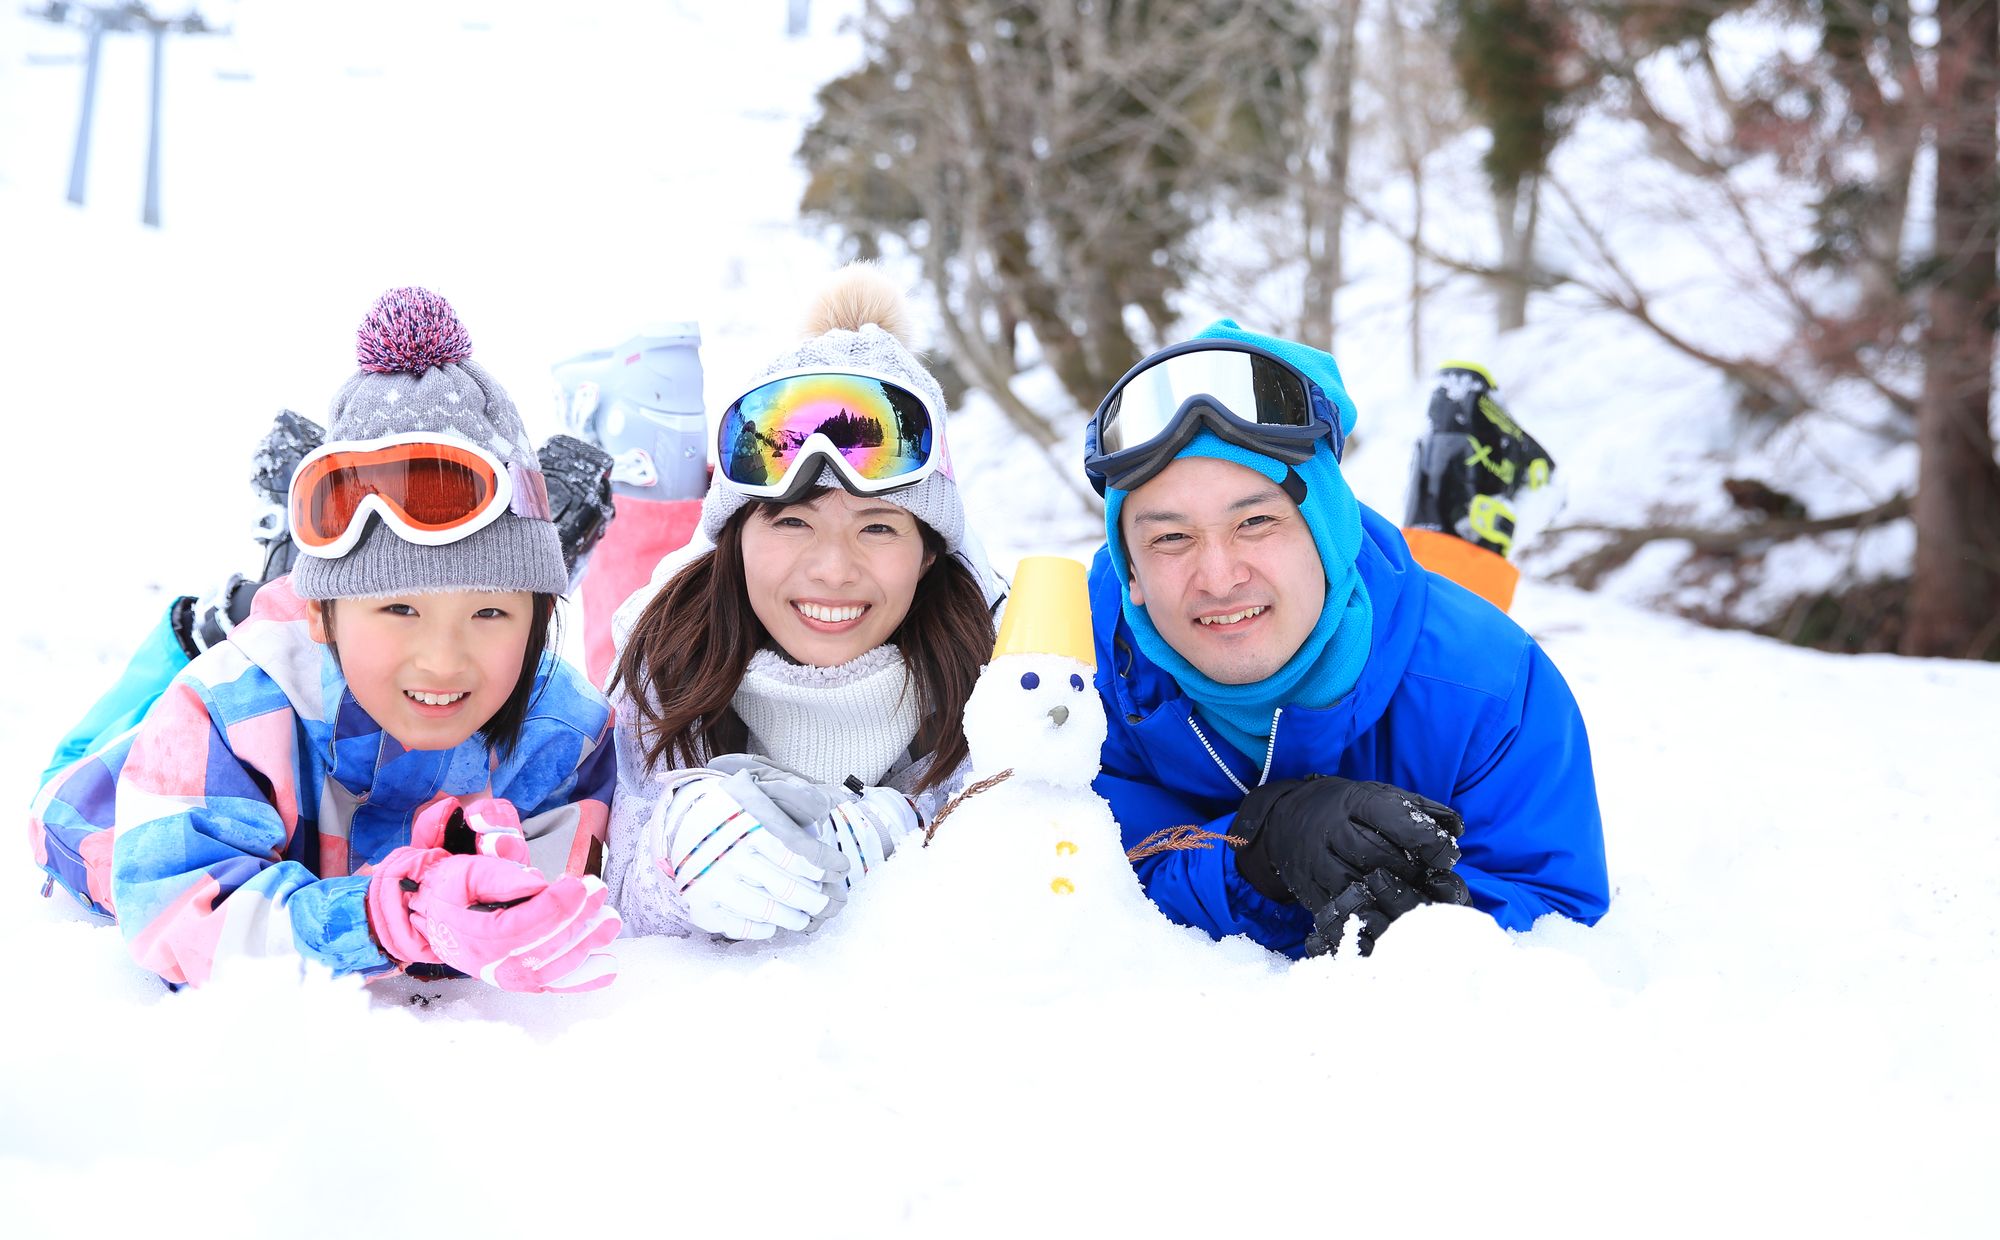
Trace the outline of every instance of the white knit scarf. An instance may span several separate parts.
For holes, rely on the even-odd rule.
[[[850,775],[875,786],[912,744],[920,722],[918,694],[898,647],[885,643],[846,663],[827,668],[797,664],[768,647],[754,654],[731,704],[748,729],[748,750],[816,782],[838,784]]]

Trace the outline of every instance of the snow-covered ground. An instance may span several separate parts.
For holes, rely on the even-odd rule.
[[[1335,1233],[1990,1235],[2000,1220],[2000,1070],[1989,1047],[2000,974],[2000,667],[1801,652],[1528,580],[1514,611],[1563,667],[1590,721],[1616,896],[1604,922],[1510,935],[1465,910],[1418,910],[1368,958],[1286,964],[1240,942],[1212,944],[1117,904],[1005,927],[1019,954],[994,953],[987,910],[1014,902],[969,885],[950,923],[887,925],[862,892],[820,939],[783,948],[627,941],[613,989],[561,1000],[398,981],[368,989],[252,973],[172,997],[127,959],[115,933],[43,899],[24,849],[0,871],[0,942],[9,945],[0,1092],[0,1214],[7,1236],[197,1231],[214,1236],[589,1233],[888,1235]],[[235,5],[237,35],[170,45],[163,231],[138,230],[145,51],[130,37],[108,44],[88,207],[62,206],[77,87],[76,34],[0,13],[0,395],[9,410],[14,529],[0,545],[12,605],[0,619],[0,790],[24,806],[51,744],[107,683],[169,596],[205,588],[248,559],[247,448],[280,405],[317,417],[351,364],[351,326],[381,288],[419,282],[445,292],[538,433],[554,430],[546,365],[660,319],[700,319],[710,404],[790,340],[803,297],[835,259],[793,220],[800,175],[789,159],[815,86],[854,60],[835,5],[814,4],[811,38],[783,40],[784,5],[280,4]],[[1570,471],[1570,502],[1594,514],[1643,512],[1661,454],[1711,450],[1721,392],[1617,325],[1584,319],[1492,341],[1472,302],[1434,309],[1439,354],[1491,360],[1516,411]],[[1084,552],[1088,521],[978,400],[953,425],[970,508],[1003,567],[1029,551]],[[1401,323],[1388,311],[1353,322],[1341,345],[1365,434],[1349,468],[1364,498],[1394,515],[1425,386],[1398,364]],[[920,882],[918,853],[876,881]],[[1639,378],[1647,397],[1605,412]]]

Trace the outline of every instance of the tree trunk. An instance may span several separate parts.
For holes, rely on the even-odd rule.
[[[974,321],[968,326],[953,312],[944,293],[951,285],[954,256],[935,230],[922,252],[927,280],[940,295],[940,322],[955,359],[970,385],[988,393],[1009,423],[1041,451],[1058,479],[1090,509],[1101,509],[1101,501],[1076,467],[1075,446],[1077,437],[1061,433],[1051,420],[1024,403],[1011,387],[1013,372],[1011,349],[990,341],[978,330],[977,315],[966,316]]]
[[[1331,350],[1336,328],[1334,300],[1345,278],[1342,239],[1349,195],[1356,47],[1360,0],[1341,0],[1336,11],[1318,23],[1319,51],[1305,71],[1309,76],[1305,93],[1310,140],[1301,183],[1306,264],[1299,331],[1301,342]]]
[[[1525,326],[1527,301],[1533,277],[1535,237],[1538,223],[1539,175],[1527,175],[1495,193],[1496,213],[1500,232],[1501,254],[1496,281],[1496,325],[1502,332]]]
[[[1424,284],[1424,255],[1426,251],[1425,157],[1437,147],[1437,132],[1446,124],[1435,110],[1433,80],[1409,39],[1397,0],[1388,0],[1379,24],[1386,63],[1388,106],[1404,172],[1409,180],[1412,204],[1409,250],[1407,327],[1411,375],[1420,376],[1425,370],[1424,315],[1426,292]]]
[[[1855,271],[1861,294],[1860,315],[1899,323],[1907,300],[1900,280],[1904,257],[1902,243],[1908,211],[1911,180],[1923,138],[1923,109],[1911,105],[1924,94],[1909,26],[1916,17],[1907,3],[1877,11],[1874,0],[1841,0],[1827,6],[1822,48],[1831,76],[1845,94],[1851,121],[1878,168],[1869,181],[1871,199],[1862,209],[1860,224],[1861,259]]]
[[[1089,276],[1092,248],[1081,235],[1059,236],[1060,251],[1069,258],[1062,266],[1081,277],[1073,293],[1082,320],[1080,334],[1069,338],[1080,348],[1086,366],[1080,382],[1065,381],[1071,397],[1085,410],[1093,409],[1111,387],[1142,355],[1125,324],[1125,303],[1117,290],[1130,284],[1128,280],[1098,279]],[[1068,221],[1058,221],[1058,230],[1067,231]]]
[[[1996,110],[2000,95],[2000,8],[1991,0],[1942,0],[1937,13],[1940,29],[1934,116],[1937,151],[1935,257],[1938,274],[1929,299],[1929,322],[1923,345],[1925,376],[1918,407],[1919,478],[1913,507],[1917,544],[1903,654],[1973,657],[2000,655],[2000,464],[1995,463],[1990,417],[1996,324],[1996,184],[2000,174],[2000,149],[1996,149]]]
[[[1409,164],[1413,205],[1412,242],[1410,247],[1409,328],[1411,376],[1421,376],[1424,372],[1423,339],[1423,314],[1425,295],[1423,280],[1424,226],[1424,178],[1421,158],[1415,158]]]
[[[971,215],[966,225],[992,257],[998,286],[990,299],[1001,308],[1001,321],[1024,320],[1034,332],[1044,357],[1071,394],[1087,392],[1094,383],[1088,357],[1062,312],[1059,293],[1037,271],[1023,220],[1028,217],[1020,199],[1029,189],[1006,175],[994,175],[994,163],[1004,171],[1013,168],[1013,146],[1002,139],[998,104],[989,99],[997,85],[978,68],[971,51],[967,15],[948,7],[928,17],[951,96],[960,111],[966,140],[955,155],[964,185],[981,188],[954,195]],[[981,245],[966,245],[962,262],[967,282],[981,281],[978,258]],[[977,321],[951,325],[962,338],[984,337],[982,324]],[[1008,396],[995,398],[1013,415],[1028,410]],[[1014,349],[1010,338],[1005,351],[1011,364]],[[951,309],[941,301],[947,319]],[[1041,435],[1054,434],[1044,426]]]

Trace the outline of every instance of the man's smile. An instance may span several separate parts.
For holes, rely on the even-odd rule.
[[[1238,610],[1196,617],[1196,623],[1206,627],[1223,627],[1235,625],[1255,618],[1263,614],[1268,609],[1263,604]]]

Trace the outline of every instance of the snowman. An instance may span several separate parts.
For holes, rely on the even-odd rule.
[[[1084,565],[1065,557],[1029,557],[1018,568],[993,657],[982,673],[964,711],[972,774],[961,795],[938,814],[928,845],[913,837],[884,870],[866,918],[873,927],[922,934],[930,949],[947,949],[954,963],[1043,969],[1162,951],[1162,939],[1185,939],[1142,892],[1109,806],[1092,788],[1106,734],[1104,707],[1093,682],[1094,661]]]
[[[1084,566],[1068,558],[1043,556],[1022,560],[994,652],[967,703],[964,723],[971,759],[970,791],[939,823],[933,847],[967,851],[1020,887],[1016,894],[1028,909],[1050,904],[1043,915],[1070,916],[1072,907],[1139,891],[1110,808],[1092,789],[1106,735],[1106,717],[1093,681],[1093,657]]]

